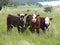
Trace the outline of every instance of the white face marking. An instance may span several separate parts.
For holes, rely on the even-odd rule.
[[[33,14],[33,19],[32,20],[35,24],[36,20],[36,14]]]
[[[25,27],[25,26],[26,25],[22,26]]]
[[[24,16],[26,14],[20,14],[20,16]]]
[[[46,17],[45,20],[45,24],[47,24],[47,26],[50,22],[49,17]]]
[[[20,14],[20,20],[23,20],[25,14]]]

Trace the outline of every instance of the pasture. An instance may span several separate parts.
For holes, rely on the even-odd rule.
[[[60,45],[60,11],[58,10],[53,10],[53,12],[51,13],[46,13],[42,10],[36,10],[38,11],[30,10],[29,12],[25,11],[28,9],[26,8],[31,8],[32,6],[31,7],[27,6],[20,6],[22,7],[19,6],[17,7],[3,7],[1,11],[0,12],[0,45]],[[12,30],[12,32],[7,33],[7,24],[6,26],[7,22],[6,24],[7,18],[8,13],[9,14],[16,15],[16,17],[18,13],[23,13],[32,14],[37,13],[35,14],[40,14],[41,17],[47,17],[45,16],[51,17],[54,19],[51,21],[50,30],[48,34],[43,33],[43,32],[40,28],[40,34],[39,35],[36,33],[32,34],[29,30],[27,27],[27,29],[23,34],[21,33],[19,34],[17,29],[15,26]],[[36,7],[35,5],[34,7]],[[25,18],[26,18],[26,17],[25,16]],[[24,20],[25,22],[25,19]]]

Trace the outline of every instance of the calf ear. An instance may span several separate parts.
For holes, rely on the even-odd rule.
[[[50,18],[51,21],[53,18]]]
[[[41,16],[39,14],[36,16]]]
[[[27,15],[26,13],[25,16]]]
[[[20,16],[20,14],[16,14],[19,16]]]

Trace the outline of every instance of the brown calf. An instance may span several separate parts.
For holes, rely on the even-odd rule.
[[[36,32],[39,33],[40,23],[40,17],[41,16],[34,14],[30,16],[29,17],[29,22],[30,26],[30,30],[33,34],[35,31],[36,28]]]
[[[23,32],[25,28],[25,26],[24,21],[19,18],[23,18],[18,16],[14,16],[10,14],[7,16],[7,31],[11,31],[9,30],[13,28],[14,27],[12,26],[17,27],[19,33],[20,31],[20,26],[22,30],[21,31]]]

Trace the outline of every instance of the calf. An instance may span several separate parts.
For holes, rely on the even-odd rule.
[[[30,30],[33,34],[35,31],[36,28],[36,32],[39,33],[40,23],[40,19],[39,15],[34,14],[32,15],[27,16],[26,21],[26,26],[27,28],[30,24]]]
[[[9,30],[13,28],[14,27],[12,26],[17,27],[19,33],[20,31],[20,27],[22,27],[22,33],[24,31],[25,27],[24,20],[23,22],[24,16],[23,14],[20,14],[20,16],[14,16],[10,14],[7,16],[7,31],[11,31]],[[19,15],[19,14],[18,13],[18,15]]]
[[[49,28],[50,22],[52,19],[53,18],[45,17],[40,17],[41,21],[40,19],[41,24],[40,22],[40,27],[45,33],[45,31],[49,31]]]
[[[40,17],[40,29],[42,29],[45,33],[46,29],[49,30],[50,20],[52,20],[52,18],[46,17]],[[30,21],[29,17],[32,15],[28,15],[26,18],[26,27],[27,27],[31,24],[29,23]]]

